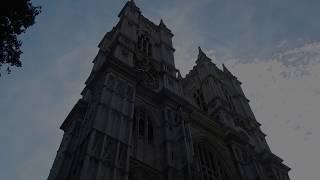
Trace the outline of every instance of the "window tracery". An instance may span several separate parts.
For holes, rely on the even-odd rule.
[[[201,90],[199,89],[198,89],[194,92],[193,97],[196,103],[200,108],[202,110],[206,112],[208,111],[207,106],[204,99],[204,96]]]
[[[144,139],[142,140],[149,144],[153,144],[154,140],[154,129],[150,114],[144,109],[143,108],[139,108],[134,110],[133,127],[133,135],[139,138]]]
[[[145,33],[138,35],[138,40],[137,44],[138,50],[139,50],[144,54],[148,56],[152,56],[152,49],[151,38]]]
[[[223,87],[224,88],[222,88],[226,99],[227,103],[231,110],[231,111],[235,111],[235,107],[233,102],[232,97],[230,93],[227,89]]]
[[[228,170],[224,164],[223,164],[221,159],[216,153],[206,146],[199,143],[196,147],[196,152],[198,159],[200,167],[201,175],[201,180],[230,180],[232,179],[230,175],[229,174]]]

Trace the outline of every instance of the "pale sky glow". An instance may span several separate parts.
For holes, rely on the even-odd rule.
[[[267,140],[273,152],[283,158],[285,164],[292,168],[289,174],[292,180],[319,180],[320,161],[320,134],[318,130],[320,126],[319,116],[320,98],[320,30],[319,11],[320,1],[282,0],[259,1],[247,0],[169,0],[158,1],[136,0],[136,3],[146,17],[158,24],[161,18],[174,34],[174,42],[176,66],[184,75],[194,66],[198,46],[202,47],[209,57],[215,57],[215,63],[220,67],[223,62],[235,76],[243,83],[243,87],[258,121],[262,124],[262,129],[267,135]],[[92,66],[92,61],[98,51],[97,45],[106,32],[111,30],[118,20],[117,16],[126,0],[99,0],[70,2],[61,0],[48,1],[33,1],[35,5],[41,5],[43,11],[39,16],[35,25],[29,29],[22,39],[23,43],[22,68],[13,70],[11,75],[3,75],[0,79],[0,118],[2,123],[0,127],[0,180],[25,180],[46,179],[62,137],[62,132],[59,127],[77,100]]]

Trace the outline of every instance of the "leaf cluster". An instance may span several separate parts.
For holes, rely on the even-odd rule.
[[[35,23],[35,17],[41,13],[41,6],[33,6],[30,0],[6,0],[2,4],[0,10],[0,73],[2,65],[7,65],[6,72],[11,73],[10,66],[21,67],[22,63],[20,59],[20,55],[22,54],[22,50],[20,49],[22,44],[21,40],[18,39],[18,35],[25,33],[26,29],[31,26]]]

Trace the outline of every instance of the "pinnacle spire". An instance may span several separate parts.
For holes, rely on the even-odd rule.
[[[132,3],[132,5],[136,6],[135,1],[133,0],[129,0],[130,3]]]
[[[222,63],[223,68],[223,72],[232,76],[235,77],[227,68],[224,63],[223,65]]]
[[[161,19],[160,21],[160,25],[159,23],[160,27],[161,25],[165,26],[164,21],[163,23],[163,19]]]
[[[227,73],[230,73],[231,75],[231,73],[227,68],[223,62],[222,67],[223,65],[223,71]]]
[[[197,65],[198,64],[204,61],[211,62],[211,59],[208,57],[207,56],[202,50],[200,46],[198,46],[198,57],[196,61]]]
[[[140,10],[136,5],[134,0],[128,0],[125,5],[120,12],[118,16],[119,18],[122,14],[123,15],[124,12],[131,8],[134,12],[138,12],[139,14],[141,13]]]
[[[136,5],[135,1],[133,0],[128,0],[128,2],[127,2],[131,7],[138,8]]]
[[[168,29],[166,25],[164,23],[163,19],[161,19],[159,25],[159,27],[164,27],[162,28]]]
[[[206,55],[202,50],[200,46],[198,46],[198,59],[200,59],[204,57],[208,57]]]

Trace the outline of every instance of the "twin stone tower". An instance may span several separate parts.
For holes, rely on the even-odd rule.
[[[93,68],[82,92],[82,97],[75,105],[61,126],[64,133],[63,138],[47,180],[289,180],[288,172],[290,168],[283,164],[281,159],[271,152],[258,123],[241,88],[241,83],[224,65],[222,70],[218,69],[212,61],[200,48],[196,64],[190,72],[183,78],[175,67],[172,42],[173,34],[162,21],[157,25],[144,17],[133,1],[128,1],[119,14],[120,19],[116,26],[104,36],[98,47],[99,51],[93,62]]]

